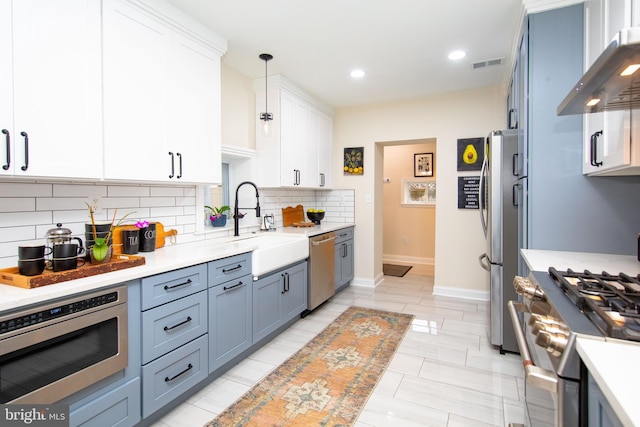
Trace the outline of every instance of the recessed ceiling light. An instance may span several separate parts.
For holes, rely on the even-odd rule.
[[[450,53],[449,52],[448,58],[451,60],[458,60],[463,58],[466,54],[467,53],[461,50],[457,50]]]
[[[357,79],[364,77],[365,73],[363,70],[356,69],[356,70],[351,71],[350,75],[351,75],[352,78],[359,78]]]

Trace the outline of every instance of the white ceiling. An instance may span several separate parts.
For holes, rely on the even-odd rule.
[[[292,0],[168,0],[173,4],[228,40],[228,50],[223,59],[224,64],[251,78],[264,77],[264,62],[257,57],[261,53],[271,53],[275,58],[268,63],[268,74],[282,74],[321,100],[334,107],[364,105],[482,87],[506,83],[511,66],[514,42],[523,14],[522,0],[328,0],[322,1]],[[502,65],[473,70],[471,63],[504,57]],[[468,56],[457,62],[447,60],[448,53],[456,49],[466,50]],[[362,80],[353,80],[348,74],[355,68],[362,68],[367,74]]]

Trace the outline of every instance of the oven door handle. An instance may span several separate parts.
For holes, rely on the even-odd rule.
[[[530,354],[528,346],[519,319],[518,312],[531,312],[526,305],[515,301],[507,301],[508,308],[513,325],[518,346],[520,352],[525,373],[525,380],[530,384],[536,387],[552,393],[557,394],[558,380],[557,376],[551,371],[535,366]]]

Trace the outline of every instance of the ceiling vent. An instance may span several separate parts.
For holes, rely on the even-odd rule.
[[[472,69],[480,69],[492,66],[501,65],[503,62],[504,58],[502,56],[501,58],[491,59],[472,63]]]

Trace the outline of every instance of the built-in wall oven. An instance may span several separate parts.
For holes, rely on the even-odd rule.
[[[127,335],[127,287],[117,287],[72,297],[0,316],[0,403],[43,404],[54,403],[125,368],[128,360]]]

